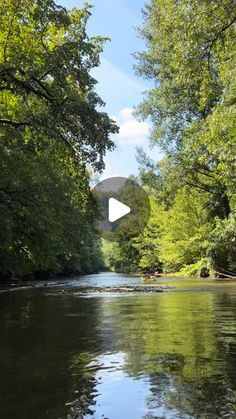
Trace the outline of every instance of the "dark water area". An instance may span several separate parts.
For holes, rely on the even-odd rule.
[[[93,294],[83,297],[75,293],[61,293],[61,287],[34,288],[11,291],[0,294],[0,419],[44,419],[107,418],[111,419],[168,418],[236,418],[236,283],[208,283],[178,280],[176,284],[179,291],[156,294],[126,295]],[[105,273],[82,278],[73,278],[62,287],[77,288],[83,286],[131,285],[140,284],[140,278]]]

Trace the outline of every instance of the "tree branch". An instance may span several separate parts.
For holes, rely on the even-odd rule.
[[[29,122],[22,122],[24,121],[18,122],[6,119],[0,119],[0,124],[4,125],[8,125],[12,126],[16,128],[22,126],[28,126],[29,124]]]
[[[234,18],[220,30],[214,38],[213,38],[208,46],[208,47],[211,51],[211,47],[212,48],[214,44],[226,30],[236,22],[236,16],[234,16]]]

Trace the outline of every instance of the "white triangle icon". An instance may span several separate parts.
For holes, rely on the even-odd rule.
[[[113,222],[121,218],[131,212],[131,208],[121,202],[113,198],[110,198],[109,201],[109,221],[112,222]]]

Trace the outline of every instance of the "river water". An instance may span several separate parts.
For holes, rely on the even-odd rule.
[[[135,295],[95,293],[81,297],[77,287],[140,284],[140,279],[108,273],[79,278],[71,278],[65,285],[7,291],[0,294],[0,419],[45,419],[106,418],[111,419],[168,418],[236,418],[236,283],[221,283],[204,281],[160,280],[165,283],[174,283],[178,290],[165,293]]]

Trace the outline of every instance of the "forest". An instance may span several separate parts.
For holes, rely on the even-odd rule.
[[[236,273],[236,39],[235,35],[236,13],[236,1],[228,0],[166,0],[151,0],[143,9],[143,24],[138,30],[145,43],[145,51],[136,52],[136,74],[151,81],[152,85],[135,111],[139,119],[152,121],[151,145],[160,147],[164,156],[160,162],[152,161],[141,148],[136,149],[140,173],[135,179],[149,194],[151,205],[151,216],[143,233],[137,237],[130,230],[120,234],[115,243],[101,242],[95,223],[98,210],[90,190],[90,179],[94,173],[103,173],[105,153],[115,147],[111,137],[120,129],[103,109],[103,101],[96,92],[96,81],[91,75],[91,70],[100,65],[100,58],[106,38],[87,36],[87,22],[92,10],[87,3],[83,9],[66,9],[49,0],[0,0],[0,163],[1,167],[0,190],[0,278],[26,277],[40,277],[51,273],[64,275],[96,272],[105,268],[121,271],[157,270],[167,272],[181,271],[184,275],[197,275],[213,269],[220,272]]]

